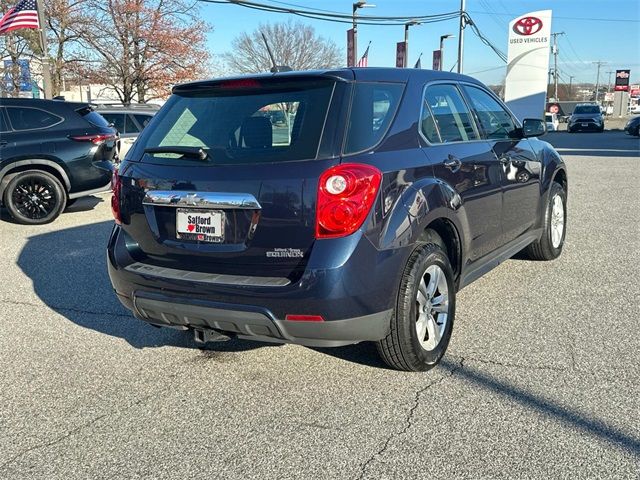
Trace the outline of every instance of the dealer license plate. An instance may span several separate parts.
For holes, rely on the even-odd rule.
[[[224,241],[224,225],[225,215],[223,211],[213,210],[206,210],[184,209],[176,209],[176,238],[180,239],[197,241],[219,243]]]

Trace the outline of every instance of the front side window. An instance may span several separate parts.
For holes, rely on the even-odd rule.
[[[403,84],[385,83],[368,83],[360,82],[354,84],[354,91],[344,151],[345,154],[356,153],[372,148],[379,143],[387,131],[394,117],[400,102],[404,88]]]
[[[463,86],[474,109],[484,137],[488,139],[509,139],[513,137],[516,129],[516,126],[511,116],[491,95],[479,88],[468,86]],[[551,115],[548,120],[551,121]]]
[[[425,96],[423,108],[423,118],[421,122],[422,132],[431,143],[445,143],[478,140],[478,136],[474,128],[470,113],[459,91],[454,85],[444,84],[437,84],[428,87],[425,92]]]
[[[30,130],[47,128],[59,123],[63,120],[62,118],[49,112],[34,108],[11,107],[7,107],[8,118],[14,130]]]
[[[138,114],[134,114],[134,116],[141,128],[144,129],[150,121],[152,117],[151,115]]]

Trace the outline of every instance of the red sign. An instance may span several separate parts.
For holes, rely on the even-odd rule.
[[[549,113],[559,113],[559,106],[554,104],[549,107]]]
[[[629,91],[629,86],[630,70],[616,70],[615,87],[615,91]]]
[[[439,50],[434,50],[433,53],[433,70],[437,71],[442,70],[441,59],[441,51]]]
[[[514,32],[520,35],[527,36],[532,35],[540,31],[543,27],[543,23],[539,18],[535,17],[523,17],[515,22],[513,29]]]
[[[406,54],[406,43],[404,42],[398,42],[397,44],[396,57],[396,67],[400,68],[404,68],[406,64],[405,62]]]
[[[350,28],[347,32],[347,67],[351,67],[355,66],[355,62],[354,41],[354,30]]]

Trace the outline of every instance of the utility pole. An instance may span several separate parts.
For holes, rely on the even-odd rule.
[[[611,75],[615,72],[611,71],[607,71],[609,72],[605,72],[609,75],[608,82],[608,92],[611,92]]]
[[[595,100],[596,104],[598,101],[599,93],[599,89],[600,83],[599,85],[600,77],[600,70],[603,65],[606,65],[606,62],[599,61],[597,62],[591,62],[596,65],[597,65],[597,76],[596,85]]]
[[[572,82],[574,77],[575,79],[575,76],[569,76],[569,99],[567,100],[571,100],[572,96]]]
[[[44,6],[42,0],[36,0],[36,5],[38,13],[38,18],[40,26],[39,32],[42,51],[41,62],[43,77],[43,81],[44,99],[52,99],[51,73],[49,61],[46,34],[44,28],[45,24],[44,11]]]
[[[563,32],[558,32],[556,33],[552,33],[553,41],[552,52],[554,56],[554,68],[553,72],[554,78],[554,96],[556,103],[558,100],[558,68],[557,63],[558,55],[557,36],[566,34]]]
[[[466,12],[466,0],[461,0],[460,9],[459,35],[458,40],[458,48],[457,71],[459,73],[463,73],[463,61],[464,39],[465,18]]]

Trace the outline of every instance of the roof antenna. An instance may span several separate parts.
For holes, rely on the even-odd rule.
[[[268,54],[271,60],[272,66],[270,70],[271,73],[275,73],[291,71],[293,70],[290,67],[286,66],[278,66],[276,62],[275,58],[268,43],[267,39],[264,33],[261,31],[261,35],[265,44]]]

